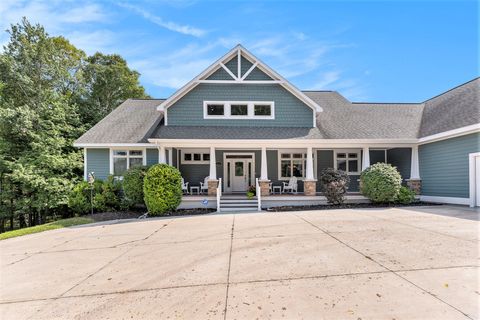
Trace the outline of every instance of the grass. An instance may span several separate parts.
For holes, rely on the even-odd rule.
[[[86,224],[94,222],[92,218],[86,217],[76,217],[72,218],[64,219],[45,224],[26,228],[10,231],[0,234],[0,240],[4,240],[10,238],[36,233],[67,227],[78,225]]]

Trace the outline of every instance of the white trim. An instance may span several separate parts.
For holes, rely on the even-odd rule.
[[[480,203],[476,203],[476,192],[477,192],[476,188],[480,186],[476,186],[477,177],[476,177],[479,173],[477,172],[476,163],[476,157],[480,157],[480,152],[476,152],[474,153],[470,153],[469,156],[469,206],[471,207],[480,206]]]
[[[238,48],[237,53],[237,79],[241,79],[241,50],[242,49]]]
[[[189,148],[185,149],[180,149],[180,163],[183,164],[195,164],[200,165],[200,164],[204,165],[210,163],[210,160],[203,160],[203,154],[209,154],[211,159],[210,149],[208,148],[200,148],[194,149]],[[184,160],[184,154],[191,154],[192,156],[192,160]],[[201,158],[201,160],[193,160],[193,154],[200,154]]]
[[[223,185],[224,183],[223,188],[224,192],[232,192],[231,187],[227,189],[227,180],[231,182],[231,181],[230,177],[227,177],[227,164],[226,164],[228,155],[251,155],[252,165],[251,182],[255,181],[256,172],[255,171],[255,153],[249,152],[224,152],[223,155]],[[234,169],[234,168],[232,166],[231,171],[232,174]],[[235,161],[235,159],[228,159],[230,162],[230,160]],[[246,158],[242,160],[248,160]]]
[[[245,80],[252,71],[257,67],[258,63],[259,62],[255,62],[245,73],[241,78],[241,80]]]
[[[238,80],[239,78],[232,73],[230,69],[226,67],[223,63],[220,63],[220,65],[233,79]]]
[[[319,105],[285,79],[272,69],[257,58],[242,46],[238,45],[231,50],[211,65],[201,73],[177,91],[171,96],[156,108],[160,111],[164,111],[166,115],[169,106],[170,106],[199,84],[204,79],[220,68],[219,64],[229,60],[234,57],[235,54],[241,58],[242,56],[253,63],[257,62],[258,63],[257,67],[273,79],[273,81],[280,81],[280,84],[287,90],[302,101],[316,112],[322,112],[323,110]],[[258,82],[246,81],[245,83],[260,83]],[[241,64],[241,59],[239,61]]]
[[[84,151],[84,179],[86,182],[88,178],[87,165],[87,148],[85,148]]]
[[[347,139],[283,139],[281,140],[273,139],[188,139],[148,139],[152,144],[164,144],[165,146],[179,148],[208,148],[212,146],[219,148],[239,149],[248,148],[260,149],[264,146],[270,149],[285,148],[306,148],[310,146],[317,149],[340,149],[345,148],[349,149],[356,148],[360,149],[367,144],[372,147],[379,148],[413,147],[416,141],[411,139],[369,139],[361,139],[357,140]],[[208,130],[214,130],[216,127],[209,127]]]
[[[370,148],[368,147],[363,147],[362,152],[362,158],[361,169],[362,171],[369,167],[370,167]],[[348,160],[348,155],[347,158]]]
[[[217,180],[216,163],[216,154],[215,147],[211,146],[213,147],[210,147],[210,151],[209,168],[209,180]],[[203,159],[203,154],[202,157]]]
[[[286,82],[279,80],[197,80],[196,82],[200,84],[202,83],[219,84],[282,84]]]
[[[419,159],[418,146],[413,146],[411,149],[411,166],[410,179],[413,180],[418,180],[422,178],[420,178],[419,163]]]
[[[473,133],[480,132],[480,124],[473,124],[475,125],[471,125],[451,130],[432,135],[428,136],[418,139],[418,144],[422,144],[448,139],[455,137],[469,134]]]
[[[271,120],[275,119],[275,105],[274,101],[203,101],[203,115],[204,119],[216,119],[239,120],[245,119],[254,120]],[[243,116],[231,115],[231,105],[237,105],[235,104],[243,105],[247,105],[247,115]],[[269,105],[271,113],[269,116],[256,116],[254,113],[254,109],[255,105]],[[224,115],[208,115],[208,105],[223,105],[224,109]]]
[[[121,158],[123,158],[123,156],[114,156],[114,151],[117,150],[127,151],[127,155],[125,157],[127,160],[127,171],[130,167],[130,160],[129,162],[130,156],[129,151],[134,150],[141,150],[142,152],[142,165],[145,166],[146,164],[146,156],[147,158],[146,152],[146,148],[132,147],[128,148],[128,147],[116,147],[112,148],[109,148],[109,154],[110,152],[109,161],[110,161],[109,166],[109,173],[110,175],[114,175],[114,168],[113,161],[114,157]],[[131,158],[140,158],[140,156],[134,156]]]
[[[346,155],[345,162],[346,160],[346,173],[349,175],[360,175],[362,170],[362,162],[361,151],[363,150],[357,149],[334,149],[334,169],[337,170],[337,153],[345,153]],[[355,172],[348,172],[348,159],[349,161],[348,153],[356,153],[357,155],[357,160],[358,162],[357,167],[357,171]]]
[[[154,144],[156,143],[78,143],[80,144],[74,143],[73,145],[74,147],[83,148],[109,148],[113,147],[118,148],[116,147],[131,148],[156,148],[158,147]]]
[[[420,198],[421,201],[439,203],[457,204],[460,205],[468,205],[470,204],[470,200],[469,198],[449,197],[433,196],[429,196],[421,195]]]

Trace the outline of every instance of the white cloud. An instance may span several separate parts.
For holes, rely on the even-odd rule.
[[[187,25],[181,25],[174,22],[164,20],[160,17],[152,14],[146,10],[136,6],[124,3],[119,3],[120,6],[130,10],[142,16],[146,19],[159,26],[167,29],[171,31],[177,32],[182,34],[189,35],[197,37],[202,37],[207,33],[205,30]]]
[[[340,79],[340,72],[338,71],[330,71],[323,73],[323,74],[319,81],[314,84],[313,87],[314,88],[318,90],[326,89],[330,89],[328,87]]]
[[[73,44],[78,48],[84,51],[89,55],[96,53],[94,52],[111,53],[118,53],[118,48],[115,43],[116,37],[115,33],[111,31],[107,30],[99,30],[95,31],[89,32],[78,31],[74,31],[66,34],[65,37]]]

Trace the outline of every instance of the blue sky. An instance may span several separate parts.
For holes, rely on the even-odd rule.
[[[253,53],[301,89],[336,90],[352,101],[405,102],[422,101],[478,76],[478,1],[404,1],[400,2],[384,1],[363,2],[359,1],[196,1],[192,0],[158,1],[149,0],[141,1],[20,1],[2,0],[0,4],[0,26],[3,31],[26,15],[31,21],[43,24],[51,35],[62,35],[90,55],[96,51],[121,54],[131,67],[142,73],[141,81],[151,96],[158,98],[167,97],[238,43],[242,44]],[[0,46],[6,43],[8,35],[3,32],[0,36]]]

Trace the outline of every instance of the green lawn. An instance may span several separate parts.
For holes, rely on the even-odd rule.
[[[73,226],[78,225],[87,224],[93,222],[93,219],[86,217],[75,217],[73,218],[64,219],[49,223],[32,227],[25,228],[16,230],[10,231],[0,234],[0,240],[8,239],[9,238],[21,236],[55,229]]]

